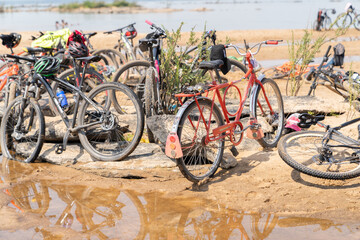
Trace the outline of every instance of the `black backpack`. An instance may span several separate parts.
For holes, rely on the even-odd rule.
[[[334,49],[334,64],[332,65],[336,66],[340,66],[340,68],[343,64],[345,55],[345,48],[341,43],[337,43],[339,44],[335,45],[333,49]]]
[[[225,64],[221,66],[220,69],[224,75],[228,73],[229,72],[231,68],[231,64],[228,59],[226,53],[226,49],[224,45],[216,45],[212,46],[210,54],[210,60],[222,60],[224,63]]]

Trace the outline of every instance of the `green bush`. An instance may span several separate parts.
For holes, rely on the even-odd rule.
[[[183,23],[180,26],[176,31],[166,31],[167,37],[164,41],[163,45],[164,45],[163,49],[167,49],[162,51],[160,58],[161,63],[160,68],[162,80],[161,93],[161,98],[165,110],[171,108],[176,100],[172,97],[174,94],[182,92],[182,86],[193,85],[208,80],[209,75],[204,75],[202,70],[196,68],[192,68],[190,64],[185,62],[192,57],[185,53],[193,46],[199,46],[192,54],[196,55],[201,53],[203,45],[199,38],[196,38],[193,29],[191,32],[185,48],[178,48],[181,37],[181,30]],[[208,58],[208,51],[205,51],[199,60],[206,59]]]
[[[84,1],[83,6],[85,8],[101,8],[109,6],[104,2],[102,1],[91,1],[87,0],[89,1]]]
[[[134,7],[139,6],[135,3],[131,3],[124,0],[115,0],[112,4],[112,6],[117,7]]]

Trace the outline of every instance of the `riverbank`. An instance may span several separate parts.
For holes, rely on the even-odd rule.
[[[344,181],[333,181],[314,178],[299,173],[288,166],[281,160],[276,149],[264,151],[256,141],[252,141],[251,147],[244,149],[241,143],[236,167],[228,170],[220,169],[212,179],[200,186],[194,185],[185,179],[176,166],[148,169],[115,169],[119,174],[109,174],[105,168],[86,168],[80,163],[68,163],[63,166],[55,166],[45,163],[31,164],[31,169],[24,174],[17,174],[9,182],[0,184],[0,188],[11,188],[12,181],[18,181],[17,185],[30,180],[53,182],[62,181],[69,187],[78,184],[95,188],[104,188],[131,191],[135,190],[144,195],[158,195],[165,196],[168,202],[162,202],[162,206],[172,205],[171,199],[178,199],[180,207],[185,206],[196,200],[200,205],[226,212],[234,209],[239,212],[255,212],[263,215],[270,213],[283,218],[291,216],[305,217],[329,221],[334,225],[348,224],[357,226],[360,218],[359,194],[360,178],[351,179]],[[251,30],[247,31],[217,31],[219,41],[223,43],[228,36],[232,42],[241,44],[245,38],[250,44],[269,39],[284,39],[284,45],[263,47],[256,57],[259,61],[265,60],[288,59],[287,41],[301,38],[303,30]],[[354,112],[342,98],[319,84],[316,91],[316,97],[326,104],[334,106],[343,106],[340,114],[326,117],[325,124],[340,124],[346,120],[360,116],[359,112]],[[317,56],[321,58],[329,44],[334,45],[338,42],[342,42],[346,49],[346,56],[353,55],[360,55],[359,41],[359,31],[351,30],[338,41],[331,42],[323,46]],[[117,43],[118,35],[105,35],[100,33],[90,40],[95,48],[111,48]],[[19,47],[30,46],[29,38],[35,32],[22,32],[23,40]],[[11,197],[0,194],[0,201],[4,214]],[[345,70],[352,69],[360,73],[360,62],[345,63]],[[356,137],[358,133],[356,126],[350,126],[344,130],[350,135]],[[284,96],[285,94],[286,80],[276,80]],[[310,85],[304,83],[301,88],[300,95],[306,95]],[[183,221],[184,226],[189,223],[185,219],[173,217],[170,223]],[[292,225],[302,225],[301,219],[294,219]],[[181,44],[185,43],[189,33],[184,33]],[[359,227],[354,227],[352,231],[358,236]],[[305,230],[295,239],[302,239]],[[145,205],[149,203],[140,197],[140,201]],[[139,34],[135,42],[146,35]],[[325,230],[329,225],[321,225],[321,230]],[[197,216],[198,212],[193,212],[191,217]],[[1,53],[9,52],[3,47]],[[315,37],[323,33],[313,33]],[[13,214],[14,219],[20,215]],[[1,169],[6,171],[6,166]],[[267,222],[262,222],[267,227]],[[25,215],[31,220],[31,216]]]

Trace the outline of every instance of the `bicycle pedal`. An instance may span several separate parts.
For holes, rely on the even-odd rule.
[[[239,153],[237,149],[236,150],[235,146],[232,146],[230,149],[231,152],[234,157],[236,157]]]
[[[55,153],[58,154],[62,154],[64,151],[64,146],[62,144],[59,144],[55,145]]]

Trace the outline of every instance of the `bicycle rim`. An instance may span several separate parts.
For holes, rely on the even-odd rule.
[[[97,160],[112,161],[121,160],[130,154],[138,144],[141,138],[144,126],[144,117],[142,108],[138,99],[134,93],[125,85],[118,83],[105,83],[92,90],[87,97],[96,103],[98,110],[91,104],[85,102],[80,110],[79,123],[80,126],[90,124],[94,124],[79,131],[79,137],[82,144],[87,151]],[[116,95],[117,103],[121,111],[115,110],[114,101],[112,95]]]
[[[356,177],[360,175],[360,170],[359,159],[355,152],[360,150],[358,149],[352,149],[344,147],[329,147],[332,153],[331,163],[324,158],[320,153],[323,148],[321,143],[323,138],[324,138],[325,132],[304,131],[292,133],[283,137],[279,143],[278,150],[281,157],[288,165],[301,172],[315,177],[329,179],[346,179]],[[350,143],[340,136],[333,136],[327,145],[346,145]],[[350,161],[351,158],[353,162]]]
[[[41,150],[43,143],[45,132],[45,127],[44,118],[39,106],[39,105],[32,101],[28,100],[24,109],[23,120],[20,124],[19,130],[15,132],[15,128],[19,121],[22,98],[18,98],[9,105],[3,117],[1,124],[1,146],[4,156],[10,159],[22,162],[32,162],[36,160]]]
[[[279,89],[277,85],[273,80],[269,79],[264,79],[262,82],[264,88],[264,92],[259,86],[256,93],[255,104],[252,105],[252,110],[253,114],[257,119],[261,126],[264,133],[264,137],[258,140],[261,146],[266,147],[276,147],[277,143],[282,135],[282,131],[284,127],[284,113],[282,97]]]
[[[179,123],[178,134],[183,154],[182,158],[177,159],[178,166],[184,176],[190,181],[197,182],[207,177],[211,177],[216,171],[222,158],[224,147],[224,139],[221,139],[207,142],[207,130],[205,126],[209,124],[210,117],[211,117],[210,125],[208,129],[211,137],[212,133],[212,130],[224,124],[222,115],[218,108],[214,106],[214,110],[210,116],[212,102],[206,99],[199,99],[199,105],[204,118],[201,117],[199,108],[195,102],[188,106],[181,118]]]

